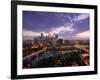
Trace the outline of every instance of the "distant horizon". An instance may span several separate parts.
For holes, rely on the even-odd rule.
[[[32,40],[37,37],[41,37],[39,36],[34,36],[29,38],[29,35],[28,38],[25,39],[23,38],[24,41],[28,40]],[[57,39],[69,40],[80,40],[84,41],[85,40],[90,40],[88,39],[65,39],[57,37],[59,38]],[[46,37],[45,35],[44,37]]]
[[[45,36],[49,34],[49,33],[53,35],[55,34],[59,35],[59,37],[65,40],[89,40],[90,36],[89,33],[90,35],[89,25],[90,27],[89,23],[90,21],[90,17],[88,13],[66,13],[58,12],[60,13],[56,12],[48,12],[32,11],[23,11],[23,40],[27,40],[30,39],[30,40],[35,36],[39,36],[42,32],[44,35]]]

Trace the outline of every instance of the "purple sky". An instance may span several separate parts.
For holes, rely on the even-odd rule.
[[[49,33],[53,35],[56,34],[58,34],[59,38],[67,39],[72,40],[85,40],[89,39],[89,14],[87,13],[70,13],[54,12],[45,12],[29,11],[23,11],[23,38],[26,39],[31,39],[35,36],[39,36],[42,31],[45,34],[43,35],[48,35]]]

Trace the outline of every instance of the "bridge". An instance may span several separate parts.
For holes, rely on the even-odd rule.
[[[25,60],[29,58],[38,54],[46,50],[48,48],[46,47],[41,50],[36,52],[24,57],[23,60]]]

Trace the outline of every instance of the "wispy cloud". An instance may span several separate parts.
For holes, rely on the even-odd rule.
[[[77,16],[74,16],[76,17],[72,20],[77,21],[78,21],[86,19],[89,17],[89,14],[81,14]]]
[[[74,15],[73,17],[69,15],[60,14],[62,15],[62,16],[70,21],[70,23],[74,23],[76,20],[76,22],[82,20],[86,19],[90,16],[89,15],[88,13],[82,13],[78,15]]]
[[[75,29],[73,27],[74,24],[69,24],[71,25],[66,25],[55,28],[54,27],[51,31],[52,34],[62,34],[66,32],[73,32]]]
[[[78,15],[73,17],[75,18],[73,18],[69,16],[65,16],[65,15],[63,16],[69,19],[69,22],[67,22],[67,26],[65,23],[64,26],[61,26],[57,28],[53,28],[51,32],[52,33],[58,34],[62,34],[66,32],[72,32],[76,30],[74,26],[77,22],[88,18],[89,16],[89,14],[82,14]],[[61,14],[62,16],[64,15],[62,14]]]

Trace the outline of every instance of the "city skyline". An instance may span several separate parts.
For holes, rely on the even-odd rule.
[[[47,34],[55,35],[55,34],[59,35],[59,38],[73,40],[89,40],[89,14],[87,13],[69,13],[53,12],[45,12],[29,11],[23,11],[23,39],[25,40],[29,39],[33,39],[33,37],[40,36],[42,32],[44,35],[45,36],[49,35]]]

